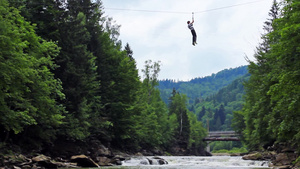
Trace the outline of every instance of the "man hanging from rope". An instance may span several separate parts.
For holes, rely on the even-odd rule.
[[[192,44],[195,46],[196,43],[197,45],[196,39],[197,41],[197,36],[195,30],[193,26],[194,20],[194,14],[193,12],[192,22],[188,21],[187,22],[189,30],[190,29],[193,36],[192,40]]]

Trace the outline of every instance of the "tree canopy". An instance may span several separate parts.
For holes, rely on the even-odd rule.
[[[240,132],[244,134],[245,141],[250,149],[259,149],[275,143],[282,142],[299,148],[299,136],[300,130],[299,121],[300,103],[299,96],[300,90],[299,65],[300,61],[299,52],[299,36],[300,17],[298,17],[300,13],[300,2],[292,0],[287,0],[280,3],[274,2],[269,14],[270,18],[265,23],[265,32],[262,36],[263,41],[257,49],[255,56],[256,61],[250,61],[249,71],[251,75],[249,81],[245,84],[246,88],[246,100],[242,111],[235,114],[235,118],[234,126]]]
[[[65,110],[63,105],[58,102],[66,96],[62,93],[62,88],[61,81],[55,78],[51,71],[57,67],[54,61],[55,57],[59,54],[59,48],[54,42],[46,41],[37,35],[34,30],[35,27],[23,18],[17,8],[9,6],[8,2],[5,0],[0,2],[0,60],[1,79],[0,86],[0,110],[1,114],[0,119],[1,128],[6,134],[2,133],[6,141],[11,133],[18,134],[26,130],[29,136],[35,135],[45,140],[55,137],[55,127],[59,126],[63,122]]]
[[[0,5],[0,79],[0,142],[9,142],[21,146],[30,141],[30,146],[23,146],[29,149],[34,147],[41,149],[46,148],[45,144],[55,146],[55,143],[63,141],[75,141],[87,142],[92,139],[112,147],[124,150],[134,151],[142,148],[146,149],[157,148],[166,150],[178,141],[177,133],[180,125],[177,116],[169,113],[168,107],[163,101],[157,88],[158,82],[157,78],[160,70],[160,62],[146,61],[143,80],[139,77],[132,49],[128,43],[123,50],[122,43],[118,38],[120,26],[115,24],[112,18],[103,16],[103,10],[101,1],[82,0],[42,0],[1,0]],[[186,102],[184,100],[181,105],[184,112],[185,125],[183,134],[193,142],[193,146],[200,148],[203,144],[201,139],[194,139],[206,137],[202,125],[196,121],[194,116],[188,115]]]

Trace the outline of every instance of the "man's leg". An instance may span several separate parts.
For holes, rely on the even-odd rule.
[[[193,36],[193,43],[196,44],[196,36]]]
[[[197,39],[197,36],[195,30],[192,30],[193,39],[193,43],[198,44],[196,43]]]

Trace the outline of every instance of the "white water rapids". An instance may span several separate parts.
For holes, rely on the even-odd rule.
[[[240,157],[220,156],[205,157],[201,156],[158,156],[161,158],[166,160],[169,163],[165,165],[158,165],[158,164],[153,157],[133,157],[129,160],[123,161],[122,166],[116,167],[108,167],[111,169],[148,169],[268,169],[269,161],[258,161],[244,160]],[[153,164],[151,166],[148,159],[151,159]]]

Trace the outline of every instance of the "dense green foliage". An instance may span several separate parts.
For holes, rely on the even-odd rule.
[[[221,89],[216,93],[207,97],[204,99],[196,99],[194,104],[189,108],[196,113],[197,119],[203,123],[205,127],[209,127],[209,131],[229,131],[233,130],[231,126],[233,117],[233,112],[241,110],[244,102],[244,88],[243,83],[249,79],[249,74],[247,74],[242,77],[236,79],[232,83],[225,87]],[[235,142],[231,141],[227,142],[218,141],[210,143],[210,148],[212,152],[217,152],[217,150],[223,150],[240,149],[243,145],[239,142]]]
[[[101,1],[81,0],[41,0],[0,0],[0,70],[0,114],[0,144],[7,142],[24,146],[27,140],[35,148],[43,149],[44,142],[55,147],[55,142],[66,141],[79,141],[86,142],[92,139],[115,148],[128,150],[151,149],[155,148],[167,150],[173,145],[179,145],[183,148],[199,148],[204,145],[202,139],[206,134],[201,122],[197,121],[196,116],[187,110],[187,96],[176,94],[172,100],[176,106],[171,110],[163,101],[157,88],[158,82],[157,78],[160,70],[159,62],[146,61],[144,71],[144,79],[140,79],[133,56],[133,52],[128,44],[122,50],[122,43],[118,40],[119,26],[114,24],[112,19],[103,16]]]
[[[233,130],[231,126],[234,111],[238,111],[242,109],[244,91],[244,87],[243,83],[249,79],[250,74],[247,73],[247,66],[243,66],[237,68],[224,70],[216,74],[207,77],[194,79],[188,82],[176,82],[168,80],[159,81],[160,83],[159,88],[161,92],[169,93],[168,96],[170,96],[171,87],[174,87],[170,98],[174,97],[175,92],[179,93],[180,90],[188,93],[183,93],[186,100],[187,100],[189,96],[189,106],[187,107],[190,113],[189,114],[196,117],[197,121],[199,121],[203,124],[205,128],[209,128],[210,131],[226,131]],[[214,142],[210,144],[211,150],[227,149],[229,150],[233,148],[239,148],[243,145],[239,142]],[[170,108],[174,107],[168,98],[167,102]],[[206,94],[202,95],[196,95],[199,91]],[[167,95],[162,94],[162,98],[167,97]],[[178,91],[176,87],[180,88]],[[180,103],[176,103],[177,105]]]
[[[206,130],[202,125],[209,125],[210,130],[231,130],[231,122],[237,132],[243,134],[243,139],[249,148],[257,149],[275,142],[285,142],[299,148],[300,134],[299,114],[300,110],[300,56],[299,52],[300,2],[293,0],[286,0],[279,4],[275,2],[270,12],[271,19],[265,22],[265,33],[255,55],[255,61],[249,61],[249,76],[246,66],[222,71],[207,77],[193,79],[188,82],[175,82],[171,80],[158,81],[160,66],[159,62],[145,61],[144,78],[140,79],[133,54],[129,44],[122,50],[122,42],[118,40],[119,26],[114,24],[111,18],[103,17],[102,1],[80,0],[0,0],[0,142],[31,146],[42,149],[44,144],[54,144],[56,140],[87,141],[95,138],[104,144],[121,149],[133,150],[158,148],[159,149],[170,150],[174,147],[197,149],[204,146],[202,139],[206,136]],[[215,150],[241,146],[234,143],[214,143]],[[246,90],[245,100],[243,100],[244,86]]]
[[[222,130],[232,130],[231,125],[232,116],[233,112],[241,110],[243,102],[244,88],[243,83],[248,80],[250,75],[247,72],[247,66],[244,66],[232,69],[227,69],[207,77],[194,79],[188,82],[176,82],[168,80],[159,81],[160,83],[159,88],[162,94],[162,98],[169,96],[172,89],[182,93],[186,94],[189,99],[189,104],[188,109],[196,115],[198,121],[202,121],[206,128],[207,126],[207,121],[209,124],[209,128],[211,131]],[[205,93],[202,95],[198,93]],[[169,93],[168,95],[165,93]]]
[[[215,74],[201,78],[196,78],[189,81],[179,81],[177,82],[173,80],[163,80],[159,81],[159,85],[158,88],[160,89],[163,100],[167,103],[173,88],[175,88],[178,92],[186,94],[189,100],[190,104],[194,103],[196,99],[203,99],[214,94],[224,87],[230,84],[236,79],[243,76],[248,72],[247,70],[247,66],[241,66],[237,68],[232,68],[223,70]]]
[[[283,142],[295,146],[299,149],[300,133],[300,117],[299,115],[300,109],[300,52],[299,48],[300,36],[299,32],[300,28],[300,2],[296,0],[285,0],[279,4],[275,1],[269,13],[271,18],[265,22],[265,27],[266,32],[262,37],[263,41],[257,49],[255,56],[256,61],[250,61],[249,70],[251,76],[249,80],[246,84],[246,94],[245,103],[242,111],[234,113],[234,126],[237,131],[243,134],[244,140],[250,149],[258,149],[269,146],[275,142]]]
[[[236,79],[232,83],[225,87],[219,90],[217,93],[207,97],[204,99],[197,99],[191,108],[194,110],[197,115],[199,121],[201,121],[205,124],[209,121],[209,129],[212,131],[228,131],[232,130],[231,123],[233,116],[233,111],[238,111],[242,109],[242,105],[244,102],[243,95],[244,97],[244,88],[243,83],[249,79],[249,73],[244,76]]]
[[[3,140],[8,140],[10,134],[19,134],[23,132],[24,138],[36,137],[41,138],[46,141],[54,137],[57,130],[53,129],[63,122],[64,106],[56,101],[63,99],[64,95],[61,91],[62,89],[60,81],[56,79],[51,71],[57,66],[53,61],[58,54],[59,50],[56,44],[52,42],[47,42],[35,34],[34,27],[21,16],[16,8],[10,7],[7,1],[0,1],[0,67],[1,71],[0,92],[0,110],[1,136]]]

